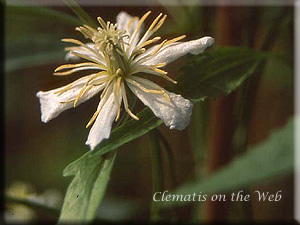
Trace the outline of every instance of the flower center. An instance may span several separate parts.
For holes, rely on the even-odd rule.
[[[125,77],[129,75],[130,71],[130,62],[125,51],[124,44],[125,46],[124,38],[128,36],[125,31],[117,28],[117,24],[113,24],[109,22],[105,23],[104,21],[99,21],[102,26],[98,28],[98,32],[94,33],[93,40],[96,45],[97,50],[102,52],[104,56],[106,63],[107,67],[107,71],[110,75],[118,77]]]

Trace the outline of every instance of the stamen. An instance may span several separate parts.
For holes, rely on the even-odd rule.
[[[162,13],[160,13],[152,23],[141,39],[137,45],[138,46],[144,43],[144,41],[145,41],[155,32],[151,32],[154,27],[155,26],[162,15]]]
[[[75,108],[78,101],[81,96],[83,96],[84,93],[87,93],[85,91],[90,82],[96,78],[101,74],[101,72],[97,74],[96,74],[90,78],[82,88],[76,98],[74,102],[74,106],[73,104],[74,108]],[[102,71],[103,74],[103,72],[105,73],[106,71]]]
[[[94,33],[86,28],[81,26],[82,27],[76,27],[76,29],[74,30],[81,32],[85,37],[86,38],[92,39],[92,38],[94,34]]]
[[[165,71],[152,66],[151,69],[156,72],[162,75],[165,74],[167,74],[167,72]]]
[[[72,69],[67,71],[61,72],[55,72],[52,74],[60,76],[64,75],[68,75],[78,71],[84,70],[97,69],[95,70],[104,69],[104,68],[95,67],[89,66],[91,67],[85,66],[87,67],[81,67]]]
[[[75,98],[73,98],[67,101],[61,101],[58,103],[66,104],[64,103],[69,103],[75,100]]]
[[[139,118],[131,112],[131,111],[128,106],[128,100],[126,94],[124,83],[123,81],[121,84],[121,88],[122,98],[124,103],[124,107],[126,111],[129,115],[130,116],[134,119],[137,120],[139,120]]]
[[[85,44],[77,40],[73,39],[62,39],[63,42],[68,42],[72,43],[77,44],[89,50],[95,54],[97,56],[101,58],[103,57],[96,51],[92,48],[89,47]]]
[[[99,16],[98,18],[97,16],[97,19],[102,28],[105,29],[106,28],[106,24],[104,20]]]
[[[83,25],[83,26],[78,27],[77,26],[75,30],[81,32],[85,37],[91,39],[91,41],[94,35],[97,31],[97,30],[87,25]]]
[[[164,92],[160,90],[152,90],[148,89],[141,85],[139,83],[132,79],[129,78],[125,80],[127,81],[127,82],[136,86],[142,90],[143,91],[147,93],[159,94],[163,94]]]
[[[131,78],[135,80],[138,82],[150,87],[151,88],[158,89],[163,93],[161,93],[164,97],[166,100],[170,102],[171,100],[169,96],[165,90],[159,86],[154,83],[151,82],[151,81],[135,76]]]
[[[172,43],[176,42],[185,38],[186,36],[187,35],[182,35],[180,36],[175,38],[168,41],[167,41],[165,45],[168,45]]]
[[[90,31],[94,33],[98,32],[97,31],[97,30],[88,25],[84,24],[83,26]]]
[[[116,50],[121,56],[126,57],[126,55],[121,51],[117,48],[116,49]]]
[[[93,88],[94,85],[91,85],[87,87],[83,92],[81,96],[85,96],[83,95],[88,92],[91,88]]]
[[[86,89],[87,83],[81,88],[81,89],[74,102],[73,107],[75,108],[77,103],[79,99],[82,95],[85,89]]]
[[[74,55],[82,58],[93,62],[98,64],[104,68],[106,69],[106,68],[103,64],[103,63],[99,61],[85,55],[72,51],[70,53]]]
[[[112,82],[114,78],[112,76],[108,81],[105,88],[104,89],[100,97],[100,99],[103,99],[107,91],[110,86],[110,85]]]
[[[129,75],[135,74],[139,72],[146,72],[153,74],[153,70],[155,72],[154,75],[157,75],[175,84],[177,84],[177,81],[174,80],[166,75],[167,73],[166,71],[159,69],[158,68],[166,65],[165,61],[164,63],[160,63],[153,66],[143,66],[136,64],[132,67],[132,71]]]
[[[106,30],[109,30],[110,26],[110,21],[108,21],[106,25]]]
[[[68,64],[62,65],[56,68],[54,71],[55,72],[65,69],[74,68],[82,67],[87,66],[93,66],[97,67],[102,68],[98,66],[100,65],[99,64],[86,62],[84,63],[72,64]]]
[[[68,85],[64,88],[53,93],[56,94],[60,94],[72,88],[73,84],[74,83],[72,83]]]
[[[94,122],[101,110],[103,106],[106,102],[108,97],[109,97],[111,93],[111,89],[110,87],[109,92],[108,90],[103,98],[102,98],[100,103],[97,109],[97,110],[92,117],[86,126],[87,129],[93,122]],[[111,86],[110,84],[109,87]]]
[[[167,17],[167,15],[164,15],[163,17],[158,23],[155,27],[154,29],[153,27],[153,33],[157,31],[163,24]]]
[[[163,63],[159,63],[155,65],[154,66],[154,67],[159,68],[166,66],[166,62],[161,62]]]
[[[119,77],[124,75],[124,74],[121,68],[118,68],[116,71],[116,75]]]
[[[100,77],[97,81],[90,85],[94,86],[101,85],[105,83],[106,82],[111,79],[110,76],[102,76],[104,77]],[[106,72],[108,71],[104,71],[102,72]]]
[[[162,15],[162,13],[160,13],[152,23],[148,29],[147,32],[150,32],[154,27],[155,26]]]
[[[72,88],[75,83],[79,82],[84,79],[86,79],[86,77],[83,77],[71,83],[64,88],[55,92],[54,93],[54,94],[58,94],[59,95],[68,90]],[[95,74],[96,77],[96,74],[98,78],[101,78],[98,80],[102,80],[103,79],[104,81],[102,83],[106,81],[109,78],[105,75],[106,73],[106,71],[102,71],[100,72]],[[101,77],[101,74],[105,74],[103,75]],[[94,74],[89,74],[92,75]]]
[[[160,75],[167,80],[173,83],[173,84],[177,84],[177,81],[174,80],[168,76],[164,74]]]
[[[98,110],[93,114],[92,118],[91,118],[86,126],[87,129],[91,124],[92,126],[92,124],[95,120],[100,112],[100,110]]]
[[[148,11],[147,13],[143,15],[141,19],[140,19],[138,24],[132,36],[131,37],[130,41],[129,41],[130,43],[128,49],[130,50],[133,43],[134,38],[136,37],[137,33],[141,27],[146,18],[148,17],[151,12],[152,11]]]
[[[135,49],[131,55],[130,57],[131,61],[135,56],[143,53],[147,51],[146,50],[145,48],[140,48],[142,49]]]
[[[119,77],[118,77],[115,85],[114,86],[114,93],[115,101],[117,105],[117,110],[118,108],[117,115],[115,121],[117,121],[119,119],[120,115],[120,104],[119,99],[120,89],[121,79],[123,78]]]
[[[167,101],[171,102],[171,100],[168,94],[166,93],[163,94],[163,95]]]
[[[152,39],[145,42],[140,46],[138,47],[140,48],[144,47],[148,45],[156,42],[162,38],[160,37],[156,37]]]
[[[152,56],[156,54],[157,54],[157,53],[164,45],[167,41],[167,39],[165,40],[164,41],[160,43],[156,50],[155,49],[152,53],[151,52]]]
[[[149,15],[150,15],[151,11],[149,11],[143,15],[138,24],[132,36],[132,39],[134,39],[137,33],[141,27],[143,23]]]

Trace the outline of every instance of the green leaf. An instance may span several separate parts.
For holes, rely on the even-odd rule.
[[[11,57],[5,60],[5,72],[11,72],[22,69],[29,68],[35,66],[47,65],[47,64],[61,61],[64,57],[64,53],[65,54],[63,50],[57,50],[59,51],[48,52],[31,55],[16,57]]]
[[[56,22],[61,22],[73,25],[77,25],[76,26],[81,24],[80,20],[79,20],[75,17],[62,12],[42,7],[21,6],[7,6],[5,10],[5,14],[6,18],[22,19],[27,18],[31,18],[35,19],[39,21],[43,20],[49,22],[49,21]]]
[[[67,193],[62,212],[61,219],[69,218],[84,221],[90,221],[95,213],[95,209],[100,198],[98,196],[97,201],[90,202],[92,193],[96,196],[100,195],[103,196],[103,190],[97,187],[108,184],[101,184],[100,178],[102,174],[101,165],[103,154],[107,153],[114,150],[122,145],[143,135],[160,125],[162,121],[154,116],[150,109],[146,108],[136,115],[141,119],[138,121],[132,119],[117,128],[113,129],[109,139],[103,141],[94,151],[90,151],[66,168],[65,175],[75,175]],[[247,49],[233,48],[219,48],[205,53],[201,56],[193,56],[190,65],[183,69],[178,79],[179,85],[168,88],[176,93],[181,93],[187,96],[192,97],[195,102],[202,100],[207,97],[216,97],[222,93],[228,94],[244,81],[255,69],[257,64],[261,57],[260,54]],[[81,201],[76,200],[76,195],[82,190]]]
[[[85,155],[80,158],[66,167],[64,171],[64,176],[69,176],[73,175],[75,176],[68,188],[67,193],[65,197],[63,207],[59,219],[59,223],[71,222],[87,222],[93,219],[95,216],[99,205],[104,196],[116,154],[116,150],[110,154],[95,157],[90,155]]]
[[[89,25],[92,27],[97,28],[98,26],[98,24],[87,14],[85,10],[78,5],[76,1],[72,0],[63,0],[66,4],[78,17],[84,24]]]
[[[62,30],[64,24],[78,25],[82,23],[75,17],[59,11],[41,7],[19,6],[7,6],[5,10],[6,25],[5,28],[6,32],[5,35],[5,71],[8,72],[15,72],[14,71],[35,66],[45,65],[51,63],[57,63],[63,60],[65,54],[62,45],[58,41],[61,37],[61,33],[60,29],[53,31],[53,29],[49,29],[45,31],[44,27],[55,26],[50,22],[58,22]]]
[[[266,141],[254,147],[251,147],[247,152],[240,156],[235,158],[232,162],[225,167],[219,170],[215,173],[205,180],[201,180],[186,184],[169,194],[180,195],[186,195],[196,193],[208,194],[223,193],[245,187],[249,185],[268,180],[275,179],[279,176],[282,176],[293,173],[294,167],[293,151],[294,149],[294,119],[290,119],[284,128],[276,129]],[[162,208],[185,204],[189,202],[177,201],[171,201],[167,202],[160,202],[160,207]]]
[[[210,97],[216,98],[223,93],[228,94],[231,92],[244,82],[255,70],[259,61],[262,57],[261,53],[250,50],[246,48],[222,47],[218,47],[201,55],[200,57],[193,57],[189,65],[182,68],[181,73],[177,80],[178,84],[171,87],[170,91],[178,93],[189,99],[196,101],[204,100],[205,98]]]

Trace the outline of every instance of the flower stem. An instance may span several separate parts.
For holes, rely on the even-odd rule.
[[[163,169],[162,162],[163,164],[161,150],[159,142],[158,134],[156,129],[154,130],[149,132],[149,136],[150,142],[152,149],[152,161],[153,187],[154,193],[157,192],[162,191],[164,183],[163,173]],[[151,221],[155,221],[159,219],[159,212],[158,208],[157,203],[153,201],[152,203],[151,214]]]
[[[156,129],[157,135],[164,148],[167,158],[168,162],[169,170],[171,178],[172,186],[172,187],[176,187],[177,185],[176,175],[175,158],[174,153],[166,138],[164,136],[158,129]]]

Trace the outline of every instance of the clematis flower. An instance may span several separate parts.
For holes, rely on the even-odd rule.
[[[68,75],[78,71],[89,70],[95,71],[65,86],[45,92],[41,91],[37,93],[41,107],[41,121],[47,122],[71,107],[75,107],[101,92],[98,106],[96,111],[88,123],[86,128],[92,125],[86,143],[92,150],[104,139],[109,138],[112,124],[120,118],[121,107],[122,103],[126,112],[135,120],[140,119],[130,110],[126,91],[130,90],[147,106],[151,109],[156,116],[163,120],[166,125],[172,129],[183,130],[189,123],[193,106],[191,102],[180,95],[169,92],[163,88],[142,76],[148,74],[161,77],[175,84],[175,80],[167,76],[167,72],[161,68],[187,53],[198,54],[214,43],[214,38],[206,37],[186,42],[179,42],[186,36],[183,35],[170,40],[165,40],[157,44],[161,37],[151,37],[160,28],[166,19],[166,15],[159,14],[143,34],[142,31],[144,22],[151,12],[149,11],[139,19],[131,16],[124,12],[119,13],[117,17],[117,23],[113,24],[109,22],[105,23],[101,17],[97,18],[100,26],[96,29],[86,25],[75,28],[91,41],[86,44],[74,39],[63,39],[62,41],[77,45],[65,49],[68,51],[67,58],[80,58],[86,60],[86,62],[62,65],[55,69],[54,75]],[[145,48],[152,45],[149,49]]]

